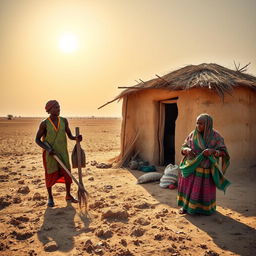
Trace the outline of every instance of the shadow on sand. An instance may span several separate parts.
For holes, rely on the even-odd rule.
[[[229,177],[226,177],[231,181],[231,185],[228,188],[225,194],[217,189],[217,206],[219,206],[230,209],[247,217],[255,216],[256,196],[256,190],[255,181],[256,183],[255,175],[251,175],[252,171],[256,172],[255,167],[254,169],[245,175],[237,175],[233,174]],[[146,190],[157,200],[161,203],[166,204],[174,208],[178,208],[176,199],[177,195],[177,189],[173,190],[165,189],[159,187],[159,182],[154,183],[144,184],[140,184],[137,186],[142,186]],[[145,173],[138,171],[130,171],[130,172],[136,179]],[[164,167],[160,167],[160,173],[164,173]]]
[[[250,256],[255,254],[256,248],[256,230],[230,217],[225,216],[218,212],[217,212],[210,216],[196,215],[185,215],[186,219],[201,230],[205,232],[212,238],[214,243],[221,249],[231,251],[237,255],[246,256]]]
[[[76,209],[68,202],[66,207],[58,208],[47,208],[44,215],[44,221],[38,233],[38,237],[39,241],[43,244],[45,251],[50,252],[57,251],[68,252],[74,248],[74,237],[84,232],[84,231],[89,225],[89,219],[84,215],[79,215],[81,220],[83,223],[83,227],[77,227],[74,220],[76,213]]]
[[[232,212],[230,216],[226,216],[217,211],[217,212],[210,216],[196,215],[183,215],[187,220],[201,230],[205,232],[212,238],[214,243],[221,249],[231,251],[241,256],[254,255],[256,248],[256,230],[238,221],[240,220],[232,218]],[[239,180],[237,176],[225,195],[222,191],[217,191],[217,207],[219,206],[230,209],[241,214],[246,217],[255,216],[255,190],[256,186],[248,186],[249,182],[252,184],[252,179],[250,182],[246,176]],[[161,204],[165,204],[173,208],[178,208],[176,199],[177,197],[177,190],[172,190],[160,188],[159,183],[152,183],[148,184],[139,184]],[[137,178],[145,173],[138,171],[129,171]]]

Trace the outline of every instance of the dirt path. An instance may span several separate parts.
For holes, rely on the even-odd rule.
[[[88,216],[81,214],[75,205],[70,205],[65,202],[65,187],[61,184],[54,185],[55,208],[46,208],[46,191],[44,183],[44,173],[41,160],[41,152],[34,142],[34,136],[40,120],[33,119],[23,119],[10,122],[4,120],[0,120],[0,255],[57,255],[163,255],[203,255],[207,256],[220,255],[253,255],[256,250],[256,189],[254,176],[255,170],[247,170],[247,176],[240,175],[244,170],[233,170],[229,177],[233,184],[225,194],[217,192],[217,213],[210,216],[190,216],[177,214],[176,195],[177,191],[163,189],[156,183],[137,185],[136,180],[142,173],[138,171],[130,171],[126,169],[101,169],[96,167],[94,161],[103,162],[119,153],[119,138],[120,120],[93,120],[71,119],[70,124],[73,131],[75,126],[79,126],[84,137],[82,144],[87,153],[87,166],[84,170],[84,183],[90,193],[89,212]],[[68,149],[71,150],[74,144],[71,142]],[[73,195],[77,192],[73,183]]]

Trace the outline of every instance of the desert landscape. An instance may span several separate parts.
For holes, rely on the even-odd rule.
[[[42,150],[35,144],[35,135],[42,118],[15,118],[11,121],[1,117],[0,124],[0,255],[12,256],[71,255],[77,256],[88,255],[138,256],[169,255],[173,256],[184,255],[199,255],[206,256],[229,255],[239,255],[248,256],[255,255],[256,249],[256,204],[255,167],[247,170],[233,167],[228,170],[227,176],[232,183],[225,195],[221,191],[217,191],[217,212],[211,216],[203,216],[179,215],[176,200],[177,190],[162,189],[157,182],[144,184],[136,184],[137,178],[144,173],[123,168],[104,168],[102,163],[109,164],[108,160],[118,155],[120,147],[120,134],[121,120],[112,118],[69,118],[70,128],[74,134],[75,127],[80,127],[80,131],[83,136],[82,147],[85,151],[87,164],[83,171],[83,182],[90,195],[89,200],[88,215],[79,210],[78,205],[70,204],[65,201],[65,184],[56,184],[53,189],[55,202],[55,208],[47,208],[47,193],[44,181],[44,171],[42,161]],[[75,142],[69,140],[69,153],[73,149]],[[73,182],[72,193],[76,197],[77,187]],[[158,172],[163,172],[164,167],[157,167]],[[72,172],[77,178],[77,170],[73,168]]]

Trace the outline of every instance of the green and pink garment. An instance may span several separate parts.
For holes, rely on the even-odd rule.
[[[230,183],[224,176],[225,171],[229,165],[229,160],[230,158],[225,145],[224,140],[218,132],[212,129],[212,121],[210,117],[210,122],[206,122],[205,130],[204,134],[199,133],[196,129],[190,133],[182,147],[182,149],[187,147],[192,149],[196,156],[195,158],[191,159],[185,156],[180,165],[181,174],[179,178],[178,187],[178,195],[177,197],[178,205],[191,214],[198,213],[209,215],[213,213],[216,209],[216,187],[225,192]],[[222,166],[219,165],[219,158],[212,156],[207,157],[203,156],[203,150],[209,148],[224,152],[224,156],[222,156]]]
[[[50,117],[45,120],[46,124],[46,129],[47,133],[44,138],[44,142],[48,143],[54,150],[58,156],[69,170],[71,170],[68,153],[67,146],[67,141],[65,129],[65,123],[64,118],[58,116],[58,123],[57,128],[52,121]],[[43,153],[43,162],[45,170],[45,177],[46,187],[50,187],[57,183],[72,183],[72,180],[66,172],[61,168],[57,162],[48,152],[44,150]]]

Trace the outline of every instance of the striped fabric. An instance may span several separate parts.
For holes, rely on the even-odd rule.
[[[189,213],[192,214],[199,213],[209,215],[213,213],[216,209],[216,187],[211,175],[211,170],[202,168],[196,168],[195,172],[186,178],[180,176],[178,186],[178,198],[177,196],[178,205],[182,207]]]

